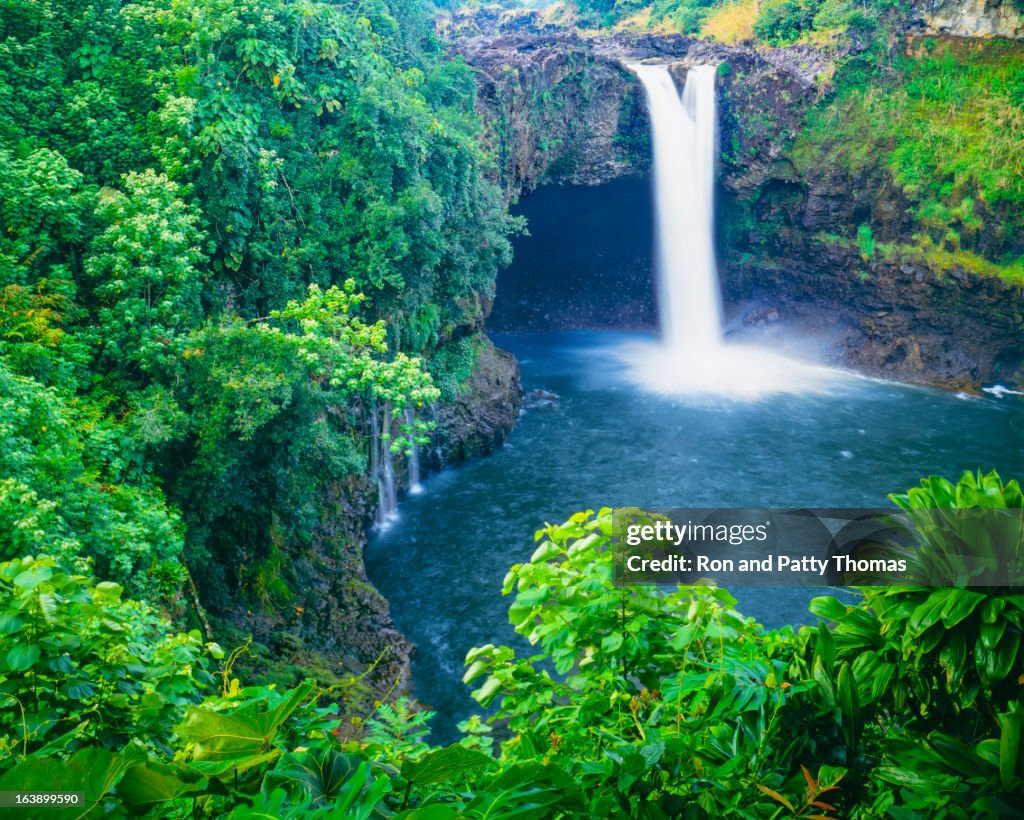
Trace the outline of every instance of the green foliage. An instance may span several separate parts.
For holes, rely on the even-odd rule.
[[[147,370],[172,362],[175,352],[174,337],[198,325],[202,316],[200,302],[201,281],[196,267],[204,260],[199,248],[198,214],[182,200],[180,186],[151,171],[124,175],[124,192],[105,188],[97,194],[96,216],[104,227],[94,236],[84,266],[84,281],[90,286],[96,323],[83,334],[90,344],[100,347],[100,356],[116,370]]]
[[[865,587],[856,604],[820,597],[811,604],[819,626],[768,632],[733,610],[735,600],[724,590],[700,586],[668,590],[617,583],[612,560],[616,532],[610,509],[545,528],[530,562],[513,567],[504,583],[512,623],[539,651],[525,659],[506,647],[485,646],[469,652],[466,681],[481,683],[473,696],[499,707],[492,719],[505,738],[496,757],[472,746],[484,732],[478,718],[467,722],[468,742],[438,750],[421,742],[430,713],[412,711],[406,699],[380,706],[366,741],[342,743],[336,735],[338,705],[317,705],[331,694],[308,682],[289,690],[239,686],[226,662],[221,693],[203,698],[202,648],[194,638],[180,635],[146,643],[151,617],[138,605],[120,601],[117,587],[62,575],[48,558],[0,566],[0,629],[15,637],[2,659],[0,690],[34,715],[42,702],[58,718],[27,740],[25,726],[44,725],[13,711],[3,725],[13,755],[0,770],[0,789],[38,790],[59,775],[85,793],[86,809],[165,816],[383,817],[488,818],[717,816],[748,817],[1010,816],[1024,795],[1024,712],[1018,687],[1024,602],[1011,590],[988,588]],[[1021,501],[1020,488],[992,474],[966,475],[955,485],[933,476],[893,500],[906,511],[983,509],[1009,515]],[[117,687],[102,701],[89,680],[139,681],[140,691]],[[55,686],[53,663],[74,665],[74,685]],[[78,643],[64,636],[71,623],[96,624]],[[639,510],[621,510],[628,523],[652,520]],[[152,691],[175,693],[163,702]]]
[[[393,704],[381,703],[377,710],[375,717],[366,722],[366,736],[368,740],[388,747],[389,751],[410,757],[418,755],[429,748],[423,739],[429,732],[428,723],[435,713],[429,710],[415,710],[407,696],[400,696]]]
[[[364,299],[350,279],[343,288],[310,286],[306,301],[293,301],[261,322],[244,322],[234,319],[208,325],[183,339],[173,379],[179,388],[164,398],[169,407],[182,409],[188,425],[184,446],[172,441],[162,447],[171,461],[185,462],[186,468],[172,471],[171,493],[180,501],[188,528],[188,555],[200,567],[196,579],[208,600],[217,606],[226,605],[228,592],[239,591],[273,610],[286,605],[297,582],[291,575],[282,547],[292,539],[307,539],[318,522],[321,488],[365,470],[367,461],[360,444],[369,415],[383,413],[398,420],[407,405],[418,406],[436,400],[438,393],[418,359],[387,351],[385,322],[365,323],[354,314]],[[246,521],[266,510],[274,510],[274,529],[254,532]],[[392,438],[392,449],[405,448],[412,430]],[[224,579],[235,575],[237,588],[225,588]]]
[[[390,781],[385,777],[374,778],[370,763],[356,755],[343,754],[334,749],[319,749],[284,754],[279,764],[268,772],[261,786],[261,798],[273,800],[279,789],[284,791],[292,804],[292,811],[306,817],[313,811],[330,808],[334,816],[356,818],[380,816],[378,808],[384,795],[390,790]],[[288,816],[275,813],[271,816]]]
[[[765,0],[761,4],[759,13],[754,25],[754,33],[761,40],[772,45],[787,45],[796,41],[812,27],[818,3],[814,0]]]
[[[857,234],[857,244],[862,260],[867,262],[874,258],[875,250],[875,242],[870,225],[863,224],[858,227]]]
[[[650,5],[650,22],[655,23],[669,23],[684,34],[694,34],[698,32],[701,24],[711,9],[722,4],[716,0],[656,0]]]
[[[384,0],[239,0],[133,0],[6,0],[0,30],[0,377],[6,385],[0,419],[14,446],[6,454],[0,520],[10,526],[0,544],[2,558],[45,550],[79,571],[86,567],[139,593],[174,594],[191,566],[205,604],[218,611],[238,593],[273,610],[295,598],[292,558],[307,555],[323,522],[323,502],[366,468],[371,419],[385,417],[395,452],[424,429],[402,430],[403,410],[438,398],[420,361],[458,326],[476,322],[499,265],[508,260],[510,220],[479,139],[474,77],[465,63],[445,56],[420,5]]]
[[[756,13],[752,32],[759,42],[774,46],[786,46],[803,41],[818,43],[843,39],[850,41],[874,31],[882,20],[888,20],[894,12],[900,14],[900,6],[891,0],[763,0],[749,13]],[[648,15],[635,18],[648,27],[667,27],[684,34],[701,35],[703,25],[716,10],[733,4],[736,0],[577,0],[576,4],[583,22],[605,26],[618,25],[645,10]],[[709,36],[706,28],[701,36]]]
[[[429,369],[443,399],[450,402],[462,393],[471,374],[477,351],[475,340],[471,337],[462,336],[440,347],[429,363]]]
[[[508,249],[505,214],[496,188],[481,175],[487,164],[474,139],[479,126],[470,114],[474,85],[465,66],[438,58],[415,7],[390,7],[382,3],[206,3],[204,26],[194,26],[190,7],[163,8],[163,4],[137,3],[127,14],[125,36],[133,42],[151,40],[166,55],[181,55],[181,64],[159,68],[157,93],[165,101],[157,115],[157,147],[166,173],[173,178],[189,173],[217,241],[212,266],[230,283],[245,313],[263,312],[299,295],[307,284],[339,284],[351,276],[363,292],[382,291],[374,300],[382,312],[410,312],[430,300],[452,318],[460,313],[454,300],[473,289],[487,290]]]
[[[91,568],[103,578],[121,580],[132,592],[162,595],[176,592],[181,576],[182,534],[178,515],[168,508],[129,436],[94,406],[81,405],[27,377],[15,375],[0,358],[0,436],[5,442],[0,458],[0,561],[43,552],[57,557],[65,569],[78,572]]]
[[[768,633],[733,609],[735,600],[723,590],[698,586],[669,592],[647,587],[623,587],[615,582],[611,548],[613,529],[611,510],[603,510],[596,517],[587,512],[536,534],[541,543],[528,564],[514,566],[504,582],[505,593],[517,592],[508,614],[517,631],[542,648],[542,656],[521,660],[507,647],[484,646],[467,655],[467,683],[486,676],[474,695],[484,705],[501,698],[497,715],[517,736],[503,748],[505,757],[559,764],[583,787],[589,816],[636,813],[643,806],[672,815],[690,810],[724,816],[741,806],[770,813],[771,799],[755,785],[784,790],[799,761],[813,754],[800,712],[789,706],[810,684],[791,679],[787,670],[796,652],[792,633]],[[553,676],[541,658],[550,659],[558,676]]]
[[[54,559],[28,557],[0,564],[0,631],[5,649],[0,658],[0,700],[6,701],[0,711],[0,759],[18,760],[66,755],[92,743],[115,751],[132,741],[157,749],[168,749],[174,723],[213,681],[208,672],[207,653],[220,654],[216,645],[202,646],[198,633],[166,635],[160,622],[145,604],[121,600],[122,588],[110,582],[95,583],[82,576],[64,574]]]
[[[895,55],[888,70],[880,73],[860,60],[851,61],[837,72],[835,97],[811,110],[805,131],[799,135],[792,153],[800,169],[837,164],[854,178],[883,166],[907,200],[918,231],[917,246],[900,246],[899,254],[919,258],[941,271],[953,267],[1018,279],[1015,239],[1020,233],[1024,186],[1021,175],[1024,120],[1024,98],[1018,89],[1024,58],[1024,50],[1011,41],[976,42],[969,47],[947,40],[939,47],[911,39],[902,54]]]
[[[964,578],[942,587],[864,587],[864,604],[853,608],[832,598],[814,599],[810,610],[835,625],[810,635],[812,673],[827,701],[840,703],[844,669],[849,693],[845,698],[857,707],[850,714],[839,708],[848,748],[857,750],[867,791],[876,809],[901,804],[909,810],[920,810],[930,802],[960,816],[995,811],[998,806],[1018,804],[1024,793],[1024,781],[1015,773],[1022,744],[1016,733],[1021,708],[1019,681],[1024,671],[1024,654],[1019,651],[1024,622],[1024,601],[1014,587],[963,587]],[[999,521],[1015,519],[1020,530],[1022,496],[1016,481],[1005,484],[994,472],[987,475],[966,473],[956,485],[935,476],[923,480],[920,487],[890,498],[909,514],[932,564],[950,551],[949,538],[962,526],[951,514],[945,526],[936,527],[937,511],[985,509]],[[885,732],[864,732],[871,725],[885,726]],[[858,731],[867,735],[859,739],[850,736]],[[981,546],[976,537],[970,546]]]

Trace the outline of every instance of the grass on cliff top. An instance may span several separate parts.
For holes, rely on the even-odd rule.
[[[735,45],[755,40],[754,24],[758,16],[760,5],[759,0],[735,0],[713,10],[703,22],[700,33],[702,37],[711,38],[728,45]]]
[[[834,96],[811,111],[793,150],[794,163],[803,172],[839,164],[854,178],[882,162],[912,206],[911,214],[929,239],[920,247],[940,268],[950,261],[941,255],[982,254],[981,236],[985,234],[984,252],[1009,265],[1024,226],[1024,45],[1006,40],[969,41],[933,38],[909,38],[891,65],[875,68],[855,62],[838,73]]]

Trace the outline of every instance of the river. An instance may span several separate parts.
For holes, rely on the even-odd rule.
[[[1024,476],[1024,404],[1018,396],[961,397],[940,391],[833,372],[813,390],[766,395],[753,400],[719,395],[675,397],[638,387],[629,364],[617,351],[632,350],[652,337],[621,332],[576,332],[557,334],[495,334],[495,342],[520,358],[525,389],[543,388],[561,396],[556,409],[527,411],[503,449],[426,479],[423,494],[403,498],[396,521],[372,536],[366,555],[369,578],[389,601],[396,626],[418,646],[413,659],[414,695],[439,714],[434,722],[436,740],[452,739],[456,723],[479,709],[461,681],[466,650],[489,642],[523,646],[506,621],[510,600],[499,593],[509,565],[527,560],[535,547],[533,533],[547,522],[560,523],[576,511],[610,506],[673,507],[867,507],[887,505],[886,494],[905,490],[930,473],[955,479],[965,470],[996,469],[1006,478]],[[736,591],[741,610],[769,627],[811,622],[805,605],[812,593],[801,589],[749,588]]]

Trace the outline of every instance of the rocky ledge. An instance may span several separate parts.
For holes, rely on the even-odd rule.
[[[1020,288],[996,278],[981,277],[959,271],[940,276],[916,261],[895,259],[864,260],[856,250],[821,240],[792,245],[788,254],[773,258],[770,264],[755,258],[733,257],[723,283],[738,319],[736,326],[741,334],[798,340],[817,349],[795,351],[812,354],[829,363],[896,380],[969,391],[991,382],[1017,383],[1024,356],[1024,299]]]
[[[474,338],[475,355],[469,377],[452,401],[441,403],[435,411],[435,443],[428,460],[429,467],[436,471],[451,463],[490,453],[506,441],[514,426],[522,400],[519,365],[513,355],[494,346],[490,339],[481,333]]]
[[[728,46],[676,35],[626,34],[584,37],[575,32],[536,22],[537,16],[516,15],[516,25],[491,24],[462,31],[452,48],[477,70],[479,108],[485,122],[487,140],[498,159],[500,177],[510,199],[544,184],[598,184],[621,177],[645,174],[650,166],[649,124],[642,88],[627,67],[632,61],[655,60],[671,63],[681,79],[689,65],[707,63],[721,64],[721,144],[735,145],[758,162],[724,166],[726,185],[738,191],[753,189],[772,169],[790,135],[787,130],[746,127],[768,110],[767,126],[781,110],[797,119],[821,94],[833,67],[831,58],[811,48],[761,49]]]
[[[721,160],[719,209],[721,269],[725,294],[735,309],[751,303],[753,310],[774,310],[783,323],[827,335],[829,361],[871,374],[955,388],[973,387],[998,379],[1017,381],[1024,365],[1022,291],[1015,285],[948,264],[941,270],[913,251],[916,224],[882,160],[854,178],[827,157],[812,167],[797,162],[792,152],[795,137],[804,129],[807,112],[828,98],[835,59],[809,48],[732,47],[678,36],[628,34],[588,38],[547,25],[531,26],[521,14],[512,28],[494,25],[459,38],[456,48],[478,72],[480,104],[510,199],[544,184],[600,184],[623,176],[641,176],[650,169],[649,126],[640,85],[625,66],[631,61],[656,60],[669,63],[680,85],[690,64],[719,64]],[[881,227],[876,238],[894,249],[885,257],[864,259],[851,239],[865,222]]]

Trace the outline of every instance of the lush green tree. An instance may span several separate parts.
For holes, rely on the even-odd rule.
[[[174,594],[181,579],[182,532],[178,515],[168,508],[131,436],[94,406],[75,404],[56,390],[14,373],[0,359],[0,435],[6,444],[0,453],[0,558],[7,559],[43,552],[59,556],[65,567],[81,570],[91,567],[104,579],[118,579],[136,593]]]
[[[185,707],[200,700],[204,690],[212,688],[208,655],[223,656],[218,646],[201,644],[198,633],[167,635],[162,621],[145,604],[121,599],[122,587],[110,582],[92,583],[87,577],[68,574],[50,557],[26,557],[0,564],[0,632],[4,647],[0,660],[0,756],[11,760],[45,757],[56,753],[65,755],[92,744],[116,750],[132,742],[145,744],[154,750],[169,751],[175,723],[183,716]]]
[[[104,187],[97,195],[96,215],[102,226],[93,238],[84,264],[83,279],[92,293],[89,303],[94,316],[83,336],[98,348],[98,354],[107,368],[137,376],[139,372],[170,364],[177,352],[174,338],[202,323],[200,296],[202,284],[198,266],[204,261],[199,246],[202,237],[197,228],[198,216],[180,197],[180,187],[162,175],[149,171],[124,176],[124,192]]]
[[[51,394],[19,381],[17,391],[39,393],[68,424],[63,449],[84,478],[76,485],[15,471],[18,516],[52,522],[53,536],[71,539],[65,553],[93,560],[97,574],[138,589],[151,569],[179,556],[185,521],[186,562],[201,569],[200,588],[209,598],[253,584],[251,599],[288,598],[287,584],[275,577],[283,553],[309,548],[324,495],[367,468],[372,418],[395,451],[403,448],[403,406],[430,403],[436,395],[416,358],[446,345],[458,326],[475,322],[508,250],[509,219],[488,158],[479,147],[473,74],[462,62],[447,57],[420,5],[386,0],[241,0],[133,0],[5,1],[0,36],[0,350],[6,379],[19,374],[60,389]],[[43,437],[25,435],[25,464],[48,464]],[[172,506],[165,505],[152,474],[159,474]],[[92,483],[117,489],[93,499]]]

